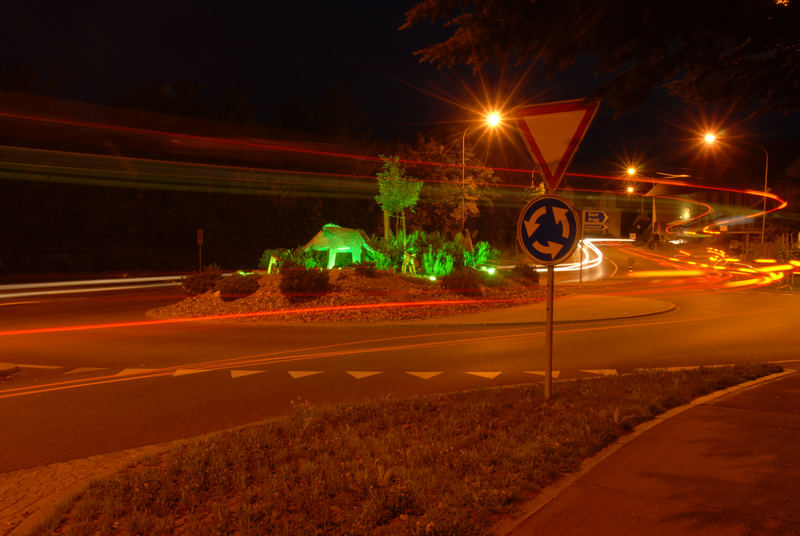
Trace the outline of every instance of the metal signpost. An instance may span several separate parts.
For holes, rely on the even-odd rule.
[[[520,215],[516,231],[518,241],[522,249],[534,263],[547,266],[546,346],[545,389],[545,399],[549,401],[552,391],[553,323],[554,281],[554,266],[564,261],[572,255],[581,236],[580,219],[578,213],[569,201],[559,196],[545,195],[534,199],[525,206]]]
[[[538,167],[549,193],[557,191],[567,169],[600,105],[598,101],[580,99],[539,104],[516,111],[516,126]],[[549,400],[552,389],[553,308],[554,286],[554,267],[572,255],[582,235],[580,215],[566,199],[553,195],[543,195],[527,203],[520,216],[516,231],[518,241],[524,251],[535,263],[547,266],[547,315],[546,338],[547,359],[545,375],[545,399]]]

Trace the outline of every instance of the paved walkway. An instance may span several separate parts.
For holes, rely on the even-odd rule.
[[[527,505],[530,516],[510,531],[507,523],[497,533],[510,536],[553,534],[563,536],[752,535],[800,535],[800,373],[790,372],[777,379],[763,382],[746,389],[733,387],[731,394],[707,397],[643,426],[643,432],[625,437],[594,459],[583,465],[587,468],[575,476],[568,476]]]

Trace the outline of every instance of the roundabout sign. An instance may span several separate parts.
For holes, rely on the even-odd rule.
[[[580,218],[575,208],[565,199],[559,196],[551,195],[544,195],[534,199],[527,204],[520,214],[517,226],[517,239],[522,249],[532,261],[540,265],[551,266],[561,263],[572,255],[576,248],[581,235],[580,228]]]

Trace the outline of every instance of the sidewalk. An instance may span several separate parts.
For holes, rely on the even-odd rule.
[[[745,389],[734,389],[731,394],[698,400],[687,409],[668,413],[653,424],[647,423],[587,463],[583,471],[543,491],[541,496],[552,500],[534,500],[528,506],[529,517],[515,528],[497,532],[505,536],[556,534],[561,536],[608,535],[800,535],[800,373],[791,372],[775,380],[762,382]]]

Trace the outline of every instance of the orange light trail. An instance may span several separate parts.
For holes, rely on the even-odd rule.
[[[134,321],[112,323],[38,328],[30,328],[0,331],[0,336],[13,336],[85,331],[107,329],[165,325],[217,320],[264,317],[272,316],[334,311],[342,311],[391,308],[455,305],[464,304],[511,303],[524,303],[534,301],[529,299],[494,299],[490,300],[474,299],[456,300],[404,302],[396,302],[317,307],[244,313],[235,313],[197,317],[186,317],[166,319]]]

